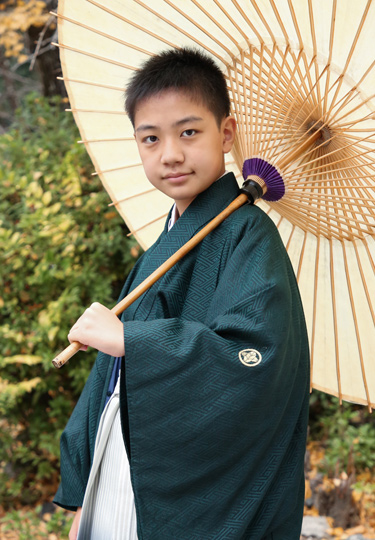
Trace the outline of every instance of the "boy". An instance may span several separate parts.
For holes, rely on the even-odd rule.
[[[257,206],[245,206],[234,213],[122,314],[121,321],[103,306],[94,303],[74,325],[68,338],[99,349],[99,356],[61,440],[62,481],[55,502],[67,508],[78,509],[85,498],[78,539],[88,540],[135,538],[147,540],[297,540],[300,534],[304,494],[303,462],[306,436],[309,386],[308,347],[304,318],[294,274],[277,230],[269,218]],[[229,99],[223,74],[209,58],[194,50],[170,50],[150,59],[133,78],[127,90],[126,109],[135,129],[135,136],[146,175],[153,185],[176,201],[161,236],[136,264],[120,296],[126,295],[239,194],[234,174],[225,174],[224,154],[230,151],[235,138],[235,122],[229,113]],[[112,392],[121,362],[119,381],[105,410],[108,387]],[[81,514],[79,509],[69,538],[75,539]]]

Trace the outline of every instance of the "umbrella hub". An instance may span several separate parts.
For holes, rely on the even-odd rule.
[[[268,201],[276,201],[281,199],[285,193],[285,185],[282,176],[277,168],[268,161],[259,157],[253,157],[245,160],[243,164],[243,177],[245,181],[241,189],[241,191],[247,195],[251,203],[254,203],[257,199],[262,198]]]
[[[330,129],[326,124],[321,121],[315,121],[313,120],[307,124],[307,132],[310,134],[318,132],[320,133],[320,137],[316,141],[320,147],[327,147],[331,143],[332,139],[332,133]]]

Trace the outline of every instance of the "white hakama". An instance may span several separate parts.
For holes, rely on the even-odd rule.
[[[95,443],[94,458],[85,494],[77,540],[137,540],[137,531],[136,514],[128,460],[122,435],[119,404],[119,376],[113,393],[102,414]]]

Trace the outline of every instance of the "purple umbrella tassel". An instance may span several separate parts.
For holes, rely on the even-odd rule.
[[[276,201],[282,198],[285,193],[285,185],[282,177],[275,167],[268,162],[260,158],[252,158],[244,161],[242,173],[245,181],[251,175],[255,175],[263,179],[267,187],[267,191],[262,198],[267,201]]]

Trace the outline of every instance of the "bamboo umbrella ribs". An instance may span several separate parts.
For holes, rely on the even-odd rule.
[[[375,1],[316,0],[159,0],[151,4],[137,0],[60,0],[58,13],[60,57],[71,106],[84,143],[99,175],[113,202],[142,247],[148,248],[160,234],[171,200],[149,186],[138,157],[131,124],[123,109],[123,96],[127,81],[144,60],[169,47],[191,46],[203,49],[215,59],[225,74],[231,99],[232,113],[240,129],[226,167],[240,178],[242,172],[253,199],[262,194],[257,203],[275,222],[286,247],[296,274],[304,307],[312,354],[312,386],[347,400],[375,407],[375,370],[372,358],[375,345],[375,55],[371,46],[375,21]]]

